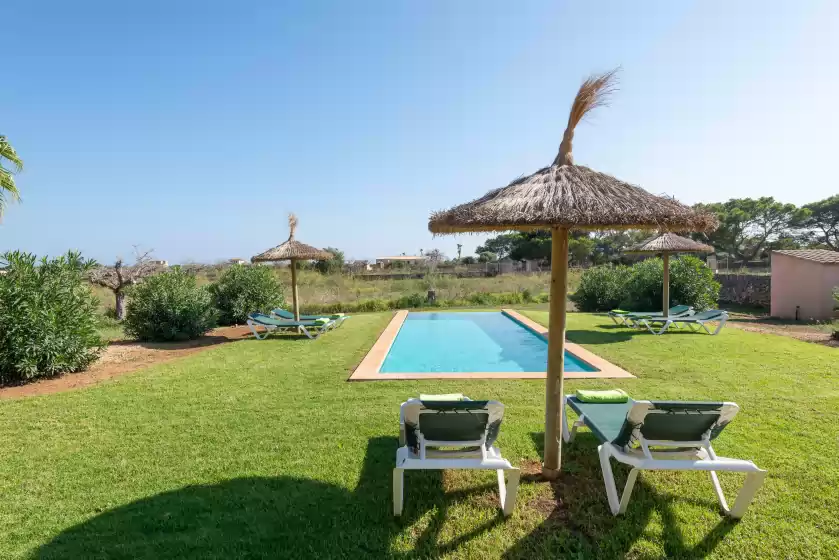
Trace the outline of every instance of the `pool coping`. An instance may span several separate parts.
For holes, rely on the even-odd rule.
[[[383,374],[379,372],[396,337],[409,312],[408,310],[398,310],[394,316],[368,352],[350,376],[347,381],[373,381],[467,379],[545,379],[547,372],[474,372],[432,373],[412,372]],[[564,379],[571,379],[636,378],[632,374],[598,356],[579,345],[566,341],[566,349],[578,358],[600,371],[586,372],[565,372]],[[528,329],[547,339],[548,329],[532,320],[511,309],[502,308],[501,312]]]

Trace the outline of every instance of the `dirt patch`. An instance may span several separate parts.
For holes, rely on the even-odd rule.
[[[732,314],[728,325],[742,330],[789,337],[808,342],[839,348],[839,340],[835,340],[831,337],[831,333],[823,327],[808,324],[792,323],[759,316]]]
[[[241,327],[223,327],[215,329],[205,336],[195,340],[169,343],[144,343],[132,341],[116,341],[109,344],[98,361],[85,372],[64,375],[60,377],[42,380],[24,385],[0,387],[0,399],[7,399],[61,392],[88,386],[116,377],[137,371],[151,365],[176,359],[205,350],[216,345],[241,340],[251,335],[246,325]]]

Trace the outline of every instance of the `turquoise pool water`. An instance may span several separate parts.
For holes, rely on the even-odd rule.
[[[466,312],[430,313],[410,312],[401,327],[380,369],[380,373],[531,372],[545,372],[547,364],[547,342],[539,335],[501,312]],[[584,372],[599,371],[566,351],[565,358],[565,370],[571,372]]]

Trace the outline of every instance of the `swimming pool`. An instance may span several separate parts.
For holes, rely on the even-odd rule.
[[[537,372],[547,370],[547,341],[538,334],[500,312],[411,312],[407,316],[380,369],[381,374],[416,372],[440,373],[469,372]],[[565,369],[570,372],[597,371],[593,367],[566,351],[565,358]]]
[[[372,348],[352,374],[349,380],[444,379],[475,378],[517,378],[521,379],[544,378],[547,364],[547,329],[512,310],[499,311],[459,312],[416,312],[398,311]],[[634,377],[627,372],[573,343],[566,342],[565,378]]]

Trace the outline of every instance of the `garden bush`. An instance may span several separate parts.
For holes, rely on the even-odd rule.
[[[223,325],[244,324],[249,313],[254,312],[268,313],[284,304],[283,287],[271,267],[259,266],[235,265],[225,270],[216,282],[210,285],[208,289],[213,298],[213,302],[219,314],[219,323]]]
[[[197,286],[195,277],[176,266],[163,273],[148,278],[135,287],[127,307],[127,315],[124,328],[127,334],[145,341],[173,341],[193,339],[204,334],[215,326],[218,312],[213,308],[211,295],[206,288]]]
[[[630,267],[606,265],[591,268],[584,271],[577,288],[570,298],[579,311],[587,312],[608,310],[620,307],[625,297],[630,274]]]
[[[52,259],[43,258],[37,264],[35,255],[19,252],[8,252],[0,255],[0,268],[6,268],[6,274],[0,276],[0,382],[14,383],[71,372],[82,371],[98,358],[104,344],[98,332],[98,301],[85,280],[87,273],[96,263],[83,259],[77,252],[69,252],[64,256]]]
[[[684,256],[676,259],[671,259],[670,266],[670,297],[674,305],[689,305],[700,311],[717,307],[721,285],[715,280],[713,271],[699,258],[692,256]]]
[[[586,270],[581,277],[579,286],[571,298],[580,311],[605,311],[619,307],[628,310],[648,311],[660,309],[663,296],[663,260],[652,257],[629,266],[606,266],[596,267]],[[713,271],[701,260],[692,256],[684,256],[670,260],[670,295],[671,305],[689,305],[698,310],[708,309],[716,305],[719,296],[720,284],[714,280]]]

